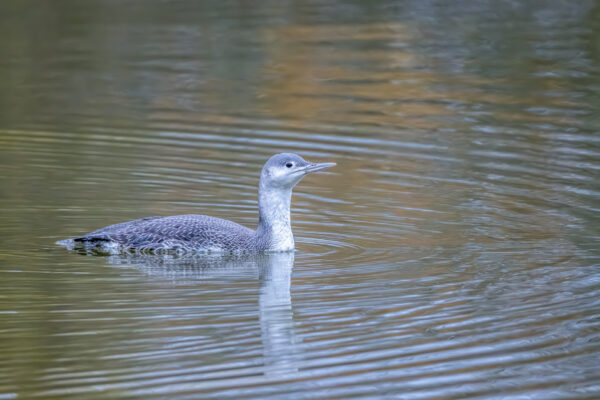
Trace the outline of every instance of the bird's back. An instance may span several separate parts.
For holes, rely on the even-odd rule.
[[[173,250],[210,252],[211,251],[256,251],[255,231],[228,220],[203,215],[190,214],[162,217],[149,217],[108,226],[85,235],[73,239],[76,247],[78,243],[87,247],[108,247],[115,246],[121,249],[126,249],[138,251],[150,251]]]

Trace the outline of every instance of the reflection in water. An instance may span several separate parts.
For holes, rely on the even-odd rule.
[[[384,0],[380,1],[175,2],[171,1],[86,2],[74,0],[35,3],[3,0],[0,9],[0,398],[112,399],[132,393],[143,399],[341,398],[382,397],[412,399],[598,399],[599,368],[600,230],[600,145],[599,2],[595,0],[495,1]],[[298,250],[294,262],[294,315],[289,297],[289,262],[214,258],[201,261],[109,259],[119,268],[106,267],[106,258],[70,256],[53,244],[56,240],[107,225],[150,215],[207,214],[255,227],[257,172],[270,154],[290,150],[308,157],[340,161],[330,175],[306,179],[294,194],[292,220]]]
[[[168,278],[179,283],[186,281],[194,282],[213,279],[222,279],[228,276],[238,278],[242,277],[251,278],[259,277],[260,283],[260,290],[258,298],[259,315],[264,353],[265,374],[280,376],[298,370],[294,363],[297,354],[295,344],[293,315],[290,289],[292,272],[294,261],[294,252],[251,255],[149,255],[137,254],[115,255],[108,257],[109,264],[113,266],[132,266],[153,277]]]
[[[265,362],[265,370],[267,375],[282,375],[297,371],[297,367],[294,362],[297,356],[297,349],[295,345],[294,325],[290,287],[291,283],[291,274],[294,261],[294,252],[267,255],[268,262],[262,262],[259,266],[259,272],[261,284],[259,302],[261,333],[263,342]]]

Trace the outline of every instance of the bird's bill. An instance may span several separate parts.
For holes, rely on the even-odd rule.
[[[311,173],[319,171],[328,168],[332,167],[336,165],[336,163],[311,163],[302,170],[306,173]]]

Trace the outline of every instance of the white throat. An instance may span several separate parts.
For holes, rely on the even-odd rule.
[[[269,251],[288,251],[294,249],[294,240],[291,228],[290,215],[290,207],[292,190],[266,187],[262,181],[259,186],[259,224],[256,232],[258,241]]]

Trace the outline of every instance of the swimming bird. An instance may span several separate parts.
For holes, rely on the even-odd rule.
[[[333,163],[312,163],[293,153],[282,153],[272,156],[263,166],[260,177],[258,192],[259,219],[257,229],[253,230],[231,221],[204,215],[191,214],[161,217],[157,216],[144,218],[108,226],[82,236],[56,242],[71,249],[99,250],[115,254],[122,251],[145,252],[181,251],[206,252],[254,253],[291,251],[295,247],[290,220],[290,209],[292,189],[305,175],[337,165]]]

